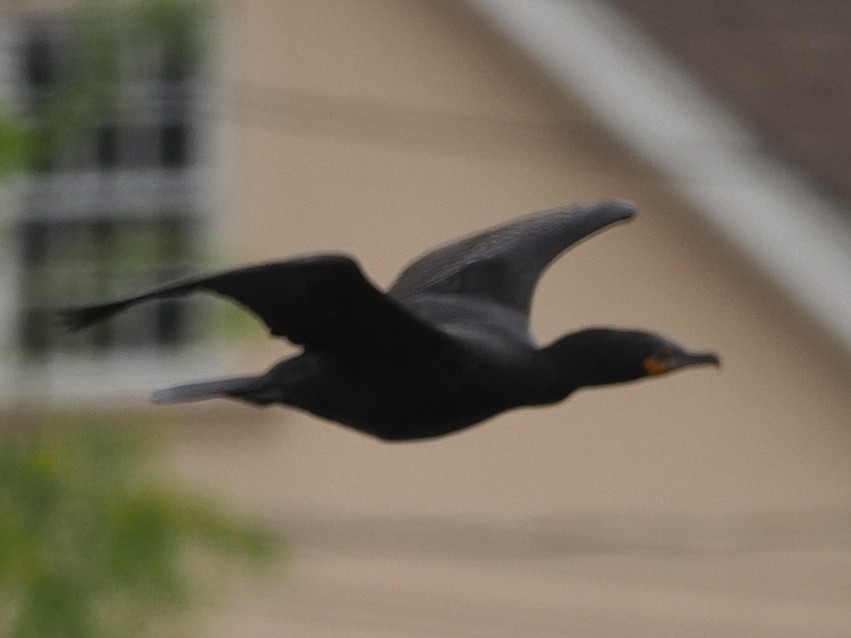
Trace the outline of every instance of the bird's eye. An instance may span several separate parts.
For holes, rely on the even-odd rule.
[[[659,352],[660,356],[665,357],[669,357],[673,356],[677,353],[677,349],[673,346],[669,345],[665,345],[660,348]]]

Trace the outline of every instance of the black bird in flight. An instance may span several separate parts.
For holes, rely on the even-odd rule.
[[[715,353],[690,353],[670,340],[648,332],[593,327],[568,334],[541,348],[530,335],[529,314],[533,291],[543,270],[564,251],[592,233],[635,216],[635,206],[620,200],[592,204],[561,207],[539,212],[435,249],[408,265],[385,294],[366,278],[354,258],[339,254],[321,254],[258,265],[176,282],[139,295],[103,304],[68,309],[62,313],[67,327],[78,330],[141,302],[202,291],[229,297],[261,318],[274,336],[283,337],[302,347],[301,353],[281,361],[261,375],[186,384],[153,393],[156,403],[177,403],[217,397],[237,399],[257,405],[286,404],[385,440],[409,440],[435,437],[458,431],[514,407],[558,403],[579,388],[624,382],[657,375],[688,366],[720,363]]]

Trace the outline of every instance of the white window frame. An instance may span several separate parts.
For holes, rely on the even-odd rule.
[[[97,195],[104,177],[99,170],[70,173],[59,172],[46,175],[24,175],[0,181],[0,406],[55,406],[82,403],[90,406],[141,401],[155,388],[195,379],[223,374],[229,360],[226,350],[207,339],[195,340],[174,350],[159,349],[154,352],[115,349],[97,356],[76,355],[60,351],[38,360],[29,359],[15,341],[22,262],[19,243],[15,241],[15,226],[22,209],[25,193],[38,182],[38,193],[29,202],[45,199],[38,207],[47,218],[69,218],[86,215],[88,206]],[[188,119],[193,128],[192,152],[195,158],[190,167],[178,169],[127,170],[113,169],[110,184],[113,207],[120,207],[123,216],[145,215],[163,210],[193,210],[202,251],[207,255],[216,247],[221,223],[222,181],[213,178],[219,164],[212,155],[223,148],[214,138],[222,128],[214,121],[218,114],[213,107],[220,93],[217,69],[211,63],[203,74],[204,112],[197,111],[202,100],[194,100],[195,109]],[[41,16],[51,20],[51,13],[4,9],[0,26],[0,104],[9,105],[20,99],[15,80],[15,52],[20,43],[23,22]],[[94,303],[108,299],[80,299],[79,304]],[[62,197],[73,192],[76,197]]]

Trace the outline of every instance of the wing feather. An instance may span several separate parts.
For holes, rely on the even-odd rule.
[[[533,293],[542,272],[560,254],[584,238],[612,224],[629,219],[635,214],[635,205],[624,201],[609,201],[592,204],[560,207],[539,212],[460,240],[427,253],[406,267],[388,292],[390,296],[401,301],[425,294],[440,294],[466,296],[493,302],[520,312],[528,317]]]
[[[404,342],[409,345],[421,343],[428,348],[447,341],[445,336],[420,321],[368,281],[355,261],[346,255],[324,254],[241,268],[203,277],[184,280],[131,297],[103,304],[68,309],[60,313],[66,325],[72,329],[79,329],[107,318],[129,307],[145,301],[185,295],[197,291],[206,291],[232,299],[259,317],[268,327],[271,333],[307,347],[324,347],[354,345],[386,346]]]

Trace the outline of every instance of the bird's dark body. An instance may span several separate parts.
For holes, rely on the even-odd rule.
[[[278,364],[271,373],[274,378],[293,382],[279,384],[284,389],[278,402],[298,407],[318,416],[341,423],[386,440],[404,440],[434,437],[465,428],[513,406],[503,401],[496,385],[487,382],[500,376],[482,368],[461,370],[454,365],[439,365],[435,360],[412,368],[405,359],[392,358],[381,363],[319,353],[306,353]],[[381,402],[382,408],[378,413],[369,406]]]
[[[432,357],[410,358],[403,353],[379,352],[367,357],[357,353],[307,352],[277,364],[270,372],[282,394],[276,401],[298,407],[321,417],[341,423],[386,440],[402,440],[434,437],[463,429],[508,409],[539,402],[542,393],[531,365],[523,365],[534,360],[535,352],[530,346],[512,348],[512,352],[490,349],[487,344],[467,343],[459,353],[437,353]],[[377,404],[383,407],[378,413],[371,407]]]
[[[558,402],[580,387],[623,382],[693,364],[719,362],[715,354],[690,354],[667,339],[645,332],[597,328],[571,333],[547,346],[539,348],[529,332],[529,311],[536,282],[548,264],[571,245],[608,225],[631,218],[635,208],[623,201],[547,210],[436,249],[409,265],[385,294],[373,286],[350,257],[329,253],[235,270],[180,282],[116,302],[67,310],[64,317],[71,328],[84,327],[140,302],[202,290],[230,297],[257,314],[275,334],[304,347],[302,353],[278,363],[263,375],[187,384],[155,393],[155,401],[169,403],[219,397],[234,398],[258,405],[285,404],[386,440],[408,440],[436,437],[463,429],[512,408]]]

